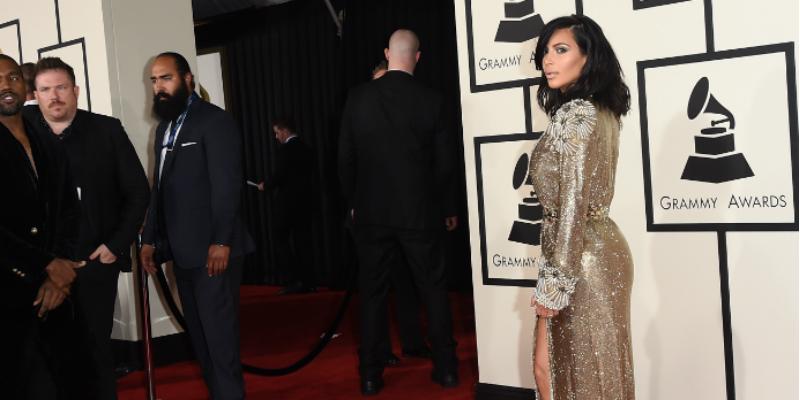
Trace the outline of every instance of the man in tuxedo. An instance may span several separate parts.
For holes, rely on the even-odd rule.
[[[299,136],[293,120],[288,117],[278,117],[273,120],[272,128],[276,139],[280,145],[277,154],[274,172],[263,183],[264,189],[274,192],[276,241],[280,259],[290,278],[289,285],[280,290],[280,294],[306,293],[315,291],[314,265],[311,258],[312,198],[312,189],[314,158],[310,149]]]
[[[180,54],[169,52],[156,55],[150,69],[155,113],[161,121],[156,129],[154,182],[142,239],[141,262],[151,275],[161,262],[174,261],[176,280],[189,336],[213,400],[244,399],[244,388],[239,347],[239,290],[244,256],[255,248],[242,220],[241,194],[243,183],[241,136],[232,117],[226,112],[202,99],[194,92],[195,82],[188,63]]]
[[[59,307],[69,295],[76,274],[75,270],[84,264],[68,260],[72,257],[78,216],[77,199],[69,180],[66,157],[58,146],[48,138],[39,134],[21,112],[26,95],[22,72],[16,60],[0,53],[0,177],[5,189],[0,199],[0,323],[4,336],[0,344],[0,383],[5,397],[17,399],[56,399],[62,397],[60,373],[68,366],[57,364],[51,356],[60,343],[49,340],[60,332],[52,332],[50,324],[62,312],[68,312],[66,307]]]
[[[445,229],[454,230],[458,221],[455,216],[453,144],[443,122],[443,100],[440,95],[417,82],[413,75],[419,56],[419,42],[413,31],[399,30],[393,33],[385,53],[390,68],[385,75],[353,90],[349,95],[342,118],[339,151],[339,171],[344,193],[352,206],[359,263],[359,281],[361,312],[360,374],[362,395],[378,394],[383,385],[382,375],[386,335],[386,297],[390,272],[399,252],[407,261],[427,308],[429,335],[433,353],[433,380],[445,387],[458,386],[457,366],[444,267],[440,261],[441,237]]]
[[[76,374],[75,378],[84,381],[88,392],[81,394],[85,399],[116,399],[116,382],[110,336],[113,326],[114,305],[117,294],[117,282],[121,270],[131,271],[130,249],[141,226],[149,199],[149,187],[143,167],[120,121],[113,118],[78,109],[79,88],[76,84],[73,68],[58,58],[46,57],[37,61],[35,73],[35,95],[39,105],[24,108],[44,133],[57,139],[65,149],[70,165],[71,181],[79,198],[81,213],[76,251],[77,258],[87,261],[87,266],[79,270],[74,298],[80,325],[80,340],[88,352],[89,370]]]

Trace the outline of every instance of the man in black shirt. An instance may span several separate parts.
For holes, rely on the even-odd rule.
[[[35,73],[35,94],[39,107],[26,107],[26,113],[34,115],[41,129],[60,141],[64,148],[70,163],[71,179],[80,202],[81,214],[76,252],[78,257],[88,261],[87,266],[78,272],[77,287],[74,296],[81,325],[81,338],[88,351],[86,355],[91,370],[81,372],[78,379],[85,379],[89,391],[84,398],[91,399],[116,399],[116,385],[110,339],[119,272],[131,268],[130,248],[142,224],[149,199],[148,182],[142,165],[130,141],[118,119],[77,109],[79,90],[72,67],[57,58],[48,57],[38,61]]]

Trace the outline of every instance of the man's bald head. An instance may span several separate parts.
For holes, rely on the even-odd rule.
[[[420,55],[419,48],[419,40],[417,36],[413,31],[405,29],[397,29],[391,36],[389,42],[389,46],[384,52],[389,64],[389,69],[400,69],[412,74]]]

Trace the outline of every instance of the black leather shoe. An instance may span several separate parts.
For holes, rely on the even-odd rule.
[[[437,373],[435,372],[431,374],[431,378],[434,382],[439,384],[445,388],[453,388],[459,386],[459,381],[457,373],[453,372]]]
[[[432,354],[431,349],[426,346],[422,346],[422,347],[414,349],[403,349],[402,354],[405,357],[410,357],[432,359]]]
[[[400,364],[400,360],[396,355],[391,352],[390,351],[386,357],[385,362],[386,367],[387,366],[396,366]]]
[[[364,396],[370,396],[377,395],[382,389],[384,385],[382,378],[366,379],[362,378],[360,384],[361,394]]]

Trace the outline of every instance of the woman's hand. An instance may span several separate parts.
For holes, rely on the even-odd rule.
[[[531,298],[531,307],[535,308],[536,315],[545,318],[551,318],[557,316],[559,312],[558,310],[549,309],[540,304],[536,302],[534,294]]]

